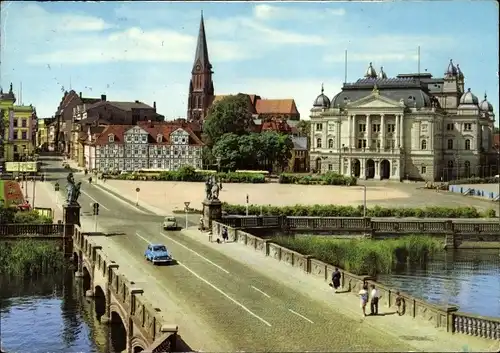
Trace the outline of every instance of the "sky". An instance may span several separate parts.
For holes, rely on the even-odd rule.
[[[234,94],[241,92],[272,99],[294,98],[302,118],[307,120],[312,103],[324,84],[325,94],[332,97],[341,90],[345,74],[344,52],[348,49],[347,82],[353,82],[362,77],[371,61],[377,70],[382,66],[389,77],[418,71],[418,46],[420,46],[420,68],[442,78],[450,59],[459,64],[465,76],[465,84],[481,101],[486,91],[497,115],[499,104],[498,72],[499,34],[498,5],[496,1],[361,2],[121,2],[39,2],[1,1],[1,85],[5,91],[13,83],[15,92],[19,92],[22,81],[22,103],[35,105],[39,117],[50,117],[54,114],[65,90],[73,89],[87,97],[97,97],[106,93],[108,100],[125,101],[139,100],[152,105],[156,100],[158,112],[170,119],[186,116],[188,91],[201,13],[203,12],[216,94]]]

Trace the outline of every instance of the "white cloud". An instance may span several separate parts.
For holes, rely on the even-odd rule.
[[[383,63],[387,62],[410,61],[417,61],[419,55],[415,54],[391,53],[374,54],[366,53],[355,53],[348,52],[348,61],[351,62],[365,62],[363,63],[374,62]],[[345,61],[345,54],[338,54],[334,55],[327,55],[324,57],[324,61],[330,63],[339,63]]]
[[[157,30],[145,31],[135,27],[123,31],[102,35],[98,37],[88,36],[73,40],[71,44],[64,46],[58,50],[32,56],[28,59],[28,63],[39,63],[44,64],[48,63],[81,64],[125,61],[132,62],[189,62],[193,60],[193,54],[196,43],[196,37],[169,30]],[[249,53],[242,47],[233,42],[227,41],[213,41],[211,45],[211,56],[220,62],[237,60],[247,58]]]
[[[294,7],[286,6],[288,7],[265,4],[259,4],[254,6],[253,13],[256,19],[267,21],[268,20],[293,20],[291,19],[298,20],[315,21],[335,16],[342,16],[346,14],[345,10],[341,8],[337,9],[329,9],[315,10],[300,8],[296,6]]]
[[[326,44],[326,43],[323,37],[316,35],[306,35],[289,31],[286,31],[268,27],[267,26],[250,21],[244,21],[243,24],[257,32],[260,32],[262,36],[259,39],[265,42],[271,43],[288,44],[316,45],[322,45]]]
[[[418,46],[421,45],[421,51],[422,57],[428,53],[437,50],[441,50],[451,49],[456,42],[453,37],[437,36],[421,36],[380,35],[376,36],[371,36],[359,37],[351,42],[347,39],[335,38],[334,42],[348,50],[348,62],[376,62],[380,63],[391,62],[418,61]],[[336,52],[335,54],[324,54],[323,61],[329,63],[335,63],[344,62],[345,58],[345,54]]]

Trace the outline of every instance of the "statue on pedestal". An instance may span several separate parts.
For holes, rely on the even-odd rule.
[[[72,173],[69,173],[67,177],[67,181],[68,183],[66,187],[67,191],[67,197],[66,202],[69,206],[70,205],[78,204],[78,199],[81,193],[80,189],[81,187],[81,182],[75,183],[74,178]]]

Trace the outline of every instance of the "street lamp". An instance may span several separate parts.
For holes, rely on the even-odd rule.
[[[188,227],[188,213],[190,202],[186,201],[185,203],[184,201],[185,209],[185,229],[189,228]]]
[[[367,189],[366,185],[358,185],[363,188],[363,217],[366,218],[367,214]],[[352,177],[354,177],[354,173],[352,173]]]
[[[217,158],[216,156],[217,163],[217,167],[218,167],[217,171],[220,172],[221,164],[221,159],[222,159],[219,155]]]

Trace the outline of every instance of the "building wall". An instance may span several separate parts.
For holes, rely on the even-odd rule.
[[[34,149],[33,131],[36,128],[33,117],[34,109],[32,106],[13,106],[8,109],[8,121],[3,120],[5,124],[6,122],[4,140],[4,155],[5,161],[13,161],[25,155],[31,154]]]
[[[354,174],[362,178],[390,179],[447,180],[454,178],[485,174],[482,165],[483,152],[491,149],[492,123],[480,118],[479,111],[458,109],[456,114],[445,115],[443,111],[432,108],[415,109],[398,106],[398,102],[389,102],[385,99],[373,96],[372,101],[362,108],[356,107],[356,102],[352,103],[352,108],[341,111],[333,108],[311,110],[311,168],[320,172],[333,171],[348,175]]]
[[[95,164],[91,169],[96,169],[99,171],[131,171],[143,169],[151,169],[176,170],[185,165],[190,165],[198,169],[202,169],[202,146],[194,145],[189,145],[189,134],[181,129],[173,132],[170,137],[172,144],[153,143],[148,142],[149,134],[138,127],[128,130],[124,135],[125,142],[120,144],[112,142],[114,136],[109,136],[109,143],[95,147]]]

